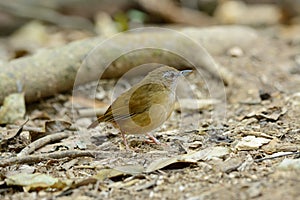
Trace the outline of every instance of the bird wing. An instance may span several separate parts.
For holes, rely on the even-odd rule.
[[[144,126],[149,124],[151,121],[150,116],[148,116],[147,112],[153,104],[158,103],[153,101],[153,97],[157,95],[159,91],[165,91],[166,89],[164,85],[155,83],[149,83],[147,84],[143,84],[132,88],[118,97],[102,116],[98,117],[98,119],[91,124],[88,128],[93,128],[97,126],[101,122],[109,122],[114,123],[118,121],[126,120],[127,119],[131,119],[139,124]],[[139,116],[143,116],[140,119]]]
[[[113,113],[112,110],[111,105],[106,112],[102,115],[97,118],[93,123],[88,126],[88,129],[93,128],[95,128],[98,124],[102,122],[106,122],[115,123],[117,121],[127,119],[131,117],[132,116],[128,113],[129,114],[123,114],[121,113],[125,113],[125,107],[121,107],[117,109],[115,107]]]

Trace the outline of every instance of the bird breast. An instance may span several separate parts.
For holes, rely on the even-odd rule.
[[[155,129],[162,125],[169,117],[173,110],[175,101],[175,94],[170,90],[159,84],[155,86],[152,82],[151,86],[147,85],[143,86],[139,88],[134,92],[133,92],[129,101],[129,112],[131,117],[117,122],[120,129],[126,133],[134,134],[145,133],[150,132]]]

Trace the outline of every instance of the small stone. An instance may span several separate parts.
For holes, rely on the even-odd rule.
[[[270,139],[268,139],[260,137],[251,136],[247,136],[243,138],[242,139],[242,140],[237,143],[235,147],[239,150],[252,150],[260,148],[261,146],[270,142]]]
[[[278,169],[285,170],[299,170],[300,168],[300,159],[285,159],[278,165]]]
[[[240,57],[244,55],[242,54],[244,54],[242,49],[241,48],[236,46],[237,47],[233,47],[228,50],[227,54],[232,57]]]

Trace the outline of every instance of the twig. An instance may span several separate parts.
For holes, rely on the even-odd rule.
[[[289,152],[287,153],[278,155],[267,157],[262,158],[253,160],[256,162],[260,162],[266,160],[274,159],[277,158],[291,155],[295,155],[299,154],[300,156],[300,152]]]
[[[26,164],[39,162],[51,159],[55,159],[68,158],[85,157],[95,157],[96,151],[83,151],[75,150],[71,150],[69,151],[65,151],[50,153],[34,155],[27,155],[16,157],[0,160],[0,167],[5,167],[10,165],[19,164]]]
[[[49,135],[48,135],[33,142],[23,149],[22,150],[17,156],[23,156],[28,155],[33,152],[37,149],[40,148],[45,145],[49,143],[54,142],[68,137],[73,133],[69,132],[59,132],[61,133],[57,133]]]

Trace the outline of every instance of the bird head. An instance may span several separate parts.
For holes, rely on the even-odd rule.
[[[167,87],[175,90],[178,82],[179,78],[188,74],[192,72],[192,70],[185,70],[179,71],[176,69],[172,67],[167,66],[163,66],[152,71],[147,75],[145,79],[149,79],[154,82],[158,82],[162,83]]]

